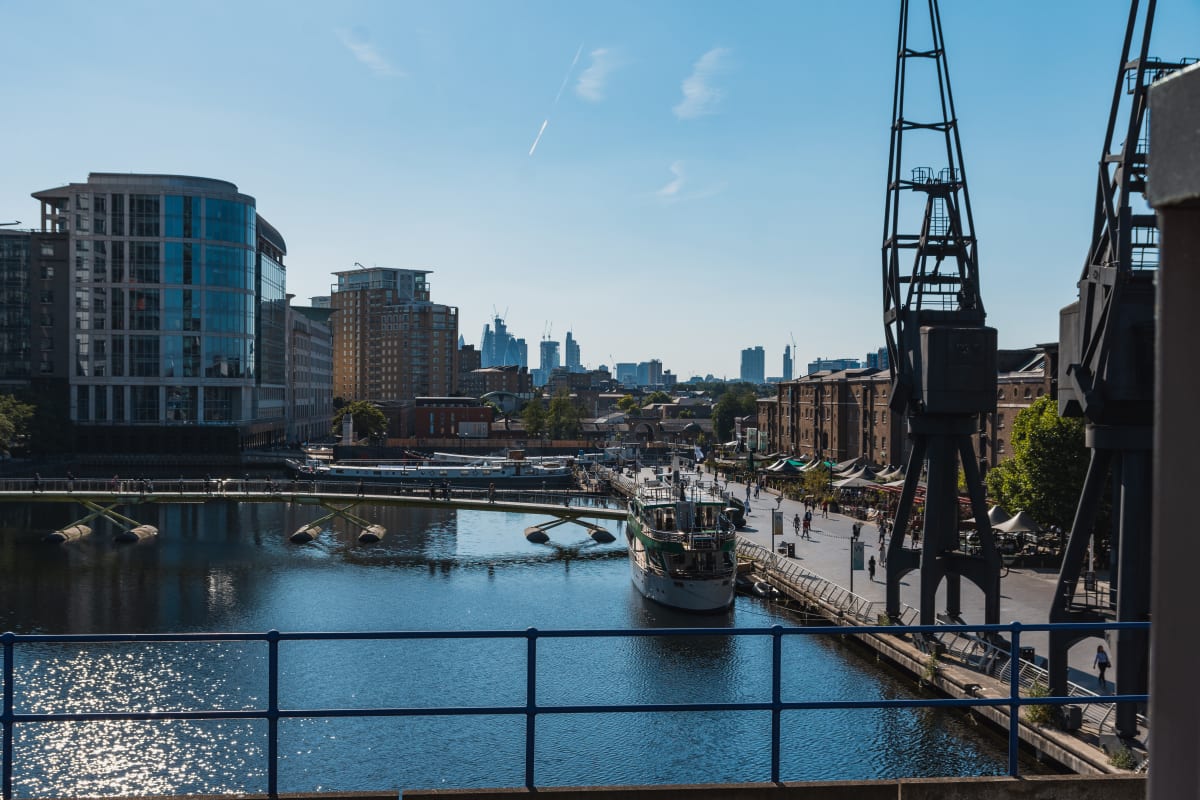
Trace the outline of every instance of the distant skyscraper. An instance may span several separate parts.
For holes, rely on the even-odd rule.
[[[793,377],[793,359],[790,345],[786,345],[783,356],[782,381],[790,381]]]
[[[881,369],[888,369],[890,364],[887,348],[883,346],[876,351],[866,354],[865,365],[870,368]]]
[[[741,353],[741,360],[740,379],[746,382],[760,384],[765,382],[765,353],[762,346],[757,346],[744,349]]]
[[[637,385],[637,364],[628,362],[618,362],[614,366],[616,380],[623,385],[627,387],[631,387]]]
[[[573,337],[573,333],[568,330],[565,340],[565,365],[569,372],[576,373],[580,373],[584,371],[581,363],[580,354],[580,349],[578,343]]]
[[[480,346],[482,367],[514,365],[527,366],[527,347],[524,339],[516,339],[507,329],[504,319],[498,316],[493,319],[493,325],[485,325]]]
[[[560,365],[559,342],[552,340],[542,340],[539,347],[540,353],[539,369],[534,371],[534,385],[545,385],[549,380],[552,371]]]
[[[661,360],[656,359],[652,359],[647,362],[640,362],[636,368],[636,381],[637,385],[645,387],[654,387],[662,385],[662,378],[663,372]]]

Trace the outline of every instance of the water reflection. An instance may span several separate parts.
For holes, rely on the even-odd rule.
[[[521,532],[544,519],[525,515],[384,507],[361,512],[389,529],[382,543],[360,546],[354,528],[336,520],[311,546],[293,545],[287,535],[325,512],[316,507],[215,502],[202,505],[136,507],[129,515],[160,526],[158,539],[134,546],[116,544],[106,523],[87,539],[64,546],[45,545],[40,536],[79,517],[78,508],[40,506],[0,509],[0,630],[64,633],[305,630],[502,630],[582,628],[695,628],[792,624],[785,611],[741,597],[730,614],[691,616],[645,601],[632,586],[621,542],[599,546],[573,525],[557,526],[551,545],[530,545]],[[164,723],[22,724],[15,740],[19,797],[154,793],[250,792],[263,790],[265,729],[261,723]],[[523,782],[524,719],[494,715],[480,718],[298,719],[281,722],[281,788],[285,791],[388,790],[405,787],[519,786]],[[524,705],[527,641],[517,638],[482,641],[285,642],[280,645],[280,698],[283,708],[337,708]],[[259,643],[39,646],[19,647],[17,696],[21,710],[255,709],[266,703],[265,646]],[[769,768],[770,716],[761,712],[547,715],[538,718],[537,776],[543,785],[766,780]],[[769,701],[771,637],[674,637],[538,640],[536,661],[538,701],[544,705]],[[1002,772],[1005,756],[955,715],[929,711],[788,712],[784,725],[784,777],[788,780]],[[835,640],[794,637],[784,640],[784,699],[911,696],[914,689]]]

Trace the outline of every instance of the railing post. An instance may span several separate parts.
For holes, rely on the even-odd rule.
[[[782,625],[772,625],[772,707],[771,772],[771,781],[776,784],[780,783],[781,723],[781,660]]]
[[[535,789],[535,735],[536,709],[536,674],[537,640],[538,632],[535,627],[527,628],[527,689],[526,714],[525,769],[525,788],[531,791]]]
[[[3,730],[2,784],[0,791],[4,800],[12,800],[12,771],[13,761],[14,667],[13,660],[15,635],[11,632],[5,632],[0,638],[3,644],[3,679],[4,685],[2,710],[0,714]]]
[[[268,730],[268,776],[267,787],[268,795],[272,798],[278,798],[278,683],[278,644],[280,635],[279,631],[274,629],[267,632],[268,652],[268,708],[267,712]]]
[[[1019,752],[1020,670],[1020,623],[1014,620],[1011,624],[1010,677],[1010,712],[1008,746],[1009,776],[1015,778],[1019,776],[1018,757]]]

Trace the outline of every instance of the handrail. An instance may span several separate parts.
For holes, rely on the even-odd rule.
[[[535,722],[539,715],[564,714],[771,711],[771,782],[780,782],[780,747],[783,711],[815,709],[976,707],[1009,707],[1009,720],[1018,720],[1021,706],[1111,702],[1146,703],[1147,694],[1094,697],[1021,697],[1019,681],[1011,679],[1009,696],[990,698],[920,698],[905,700],[833,700],[783,701],[781,697],[782,669],[781,649],[783,636],[845,635],[845,626],[787,627],[777,625],[767,628],[583,629],[545,630],[330,632],[203,633],[141,634],[84,634],[66,635],[5,633],[0,635],[4,686],[0,722],[3,726],[3,754],[0,785],[3,800],[12,799],[14,729],[25,724],[106,721],[189,720],[223,719],[267,721],[267,794],[278,798],[279,719],[491,715],[521,715],[525,717],[525,787],[536,790],[535,759],[536,753]],[[14,652],[22,645],[38,643],[90,644],[223,641],[262,642],[267,646],[266,707],[230,710],[150,711],[46,713],[15,713]],[[517,639],[526,638],[526,697],[524,705],[363,708],[281,708],[279,704],[280,641],[426,640],[431,639]],[[538,639],[577,638],[601,639],[665,636],[766,636],[772,638],[771,699],[752,702],[542,705],[537,702]],[[1024,632],[1060,630],[1099,631],[1149,628],[1148,622],[1030,624],[1012,623],[1000,625],[941,625],[925,626],[861,625],[854,633],[885,635],[961,633],[1007,633],[1013,638],[1009,664],[1019,659],[1020,634]],[[1010,723],[1008,750],[1009,775],[1018,777],[1018,725]]]
[[[867,624],[878,622],[878,615],[872,616],[873,611],[884,604],[880,601],[870,601],[776,553],[749,540],[740,538],[737,550],[738,555],[767,565],[767,569],[794,583],[846,617]],[[958,654],[963,667],[1009,683],[1011,663],[1008,649],[965,632],[958,632],[939,622],[935,637],[948,652]],[[1067,695],[1074,698],[1100,698],[1088,701],[1082,713],[1084,719],[1095,724],[1099,733],[1116,705],[1109,696],[1101,697],[1091,690],[1068,680]],[[1049,687],[1049,671],[1032,662],[1018,658],[1021,665],[1018,671],[1018,679],[1021,689],[1031,690],[1036,683],[1042,688]],[[910,626],[919,616],[919,610],[903,604],[898,622]],[[1139,724],[1145,724],[1145,715],[1138,715]]]

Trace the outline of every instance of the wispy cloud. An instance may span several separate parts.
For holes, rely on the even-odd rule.
[[[711,81],[724,69],[723,61],[730,51],[726,48],[716,47],[705,53],[695,64],[692,72],[682,83],[683,99],[672,110],[679,119],[693,119],[704,115],[713,114],[723,95],[721,90],[711,85]]]
[[[669,165],[668,169],[673,178],[654,193],[662,202],[670,204],[700,200],[710,198],[720,194],[726,189],[726,184],[722,182],[711,184],[705,187],[694,188],[684,169],[684,162],[678,160]]]
[[[568,82],[572,71],[577,64],[582,53],[583,43],[581,42],[577,49],[576,53],[564,76],[554,100],[554,105],[557,105]]]
[[[593,102],[598,102],[604,98],[605,83],[609,74],[616,66],[613,56],[607,49],[599,48],[590,52],[591,63],[580,75],[575,88],[575,93],[582,99]]]
[[[338,29],[336,33],[340,41],[358,61],[382,77],[403,77],[407,74],[396,67],[368,40],[353,31],[342,29]]]
[[[661,198],[668,199],[676,199],[681,188],[683,187],[685,180],[682,161],[675,161],[670,165],[669,170],[674,176],[672,180],[659,189],[655,194]]]

